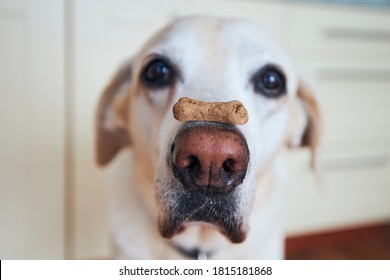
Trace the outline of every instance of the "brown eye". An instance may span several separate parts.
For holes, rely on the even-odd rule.
[[[254,75],[253,80],[254,88],[255,92],[259,93],[267,97],[276,98],[285,94],[286,92],[286,83],[285,78],[282,72],[276,67],[271,65],[267,65],[261,69]]]
[[[163,88],[172,84],[173,80],[173,72],[171,68],[168,63],[161,59],[158,59],[151,61],[145,68],[142,75],[142,78],[146,85],[150,87]]]

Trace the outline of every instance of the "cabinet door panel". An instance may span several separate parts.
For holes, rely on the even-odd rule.
[[[291,36],[291,45],[294,49],[317,50],[325,50],[330,51],[341,50],[349,52],[360,51],[388,51],[390,47],[390,18],[387,11],[378,9],[359,8],[351,6],[344,6],[336,5],[332,7],[331,5],[297,5],[293,11],[292,15]]]
[[[288,234],[292,235],[329,230],[351,226],[387,221],[390,219],[389,189],[390,179],[390,151],[389,146],[380,153],[367,153],[367,151],[348,155],[336,153],[330,151],[322,157],[322,187],[316,180],[314,174],[310,174],[308,164],[308,153],[299,151],[288,156],[288,165],[290,169],[290,181],[289,198],[286,211],[287,229]]]

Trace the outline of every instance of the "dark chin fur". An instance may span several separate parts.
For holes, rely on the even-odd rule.
[[[176,192],[175,203],[170,203],[175,207],[169,207],[163,211],[159,218],[159,230],[163,237],[169,239],[184,230],[186,224],[193,222],[204,222],[215,226],[233,243],[240,243],[245,240],[247,231],[242,218],[239,214],[236,196],[234,191],[228,194],[209,196],[196,192],[180,191]]]

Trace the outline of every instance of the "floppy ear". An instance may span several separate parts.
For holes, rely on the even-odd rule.
[[[320,107],[317,99],[310,88],[305,84],[301,82],[298,88],[297,99],[292,105],[291,110],[291,130],[288,141],[288,145],[291,147],[295,147],[299,146],[304,147],[309,147],[311,151],[311,164],[313,168],[318,169],[318,152],[322,131],[322,117]]]
[[[131,144],[131,141],[127,129],[128,103],[128,89],[130,84],[131,74],[131,65],[128,63],[119,69],[103,92],[98,104],[96,118],[96,158],[98,165],[102,166],[111,161],[121,148]]]

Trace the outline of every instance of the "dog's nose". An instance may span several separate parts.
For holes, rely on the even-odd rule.
[[[249,151],[244,137],[237,131],[231,128],[227,130],[226,126],[200,125],[201,126],[190,127],[184,130],[177,138],[172,146],[172,156],[173,170],[175,175],[182,183],[184,187],[190,190],[201,190],[209,194],[218,193],[227,193],[244,181],[249,160]]]

